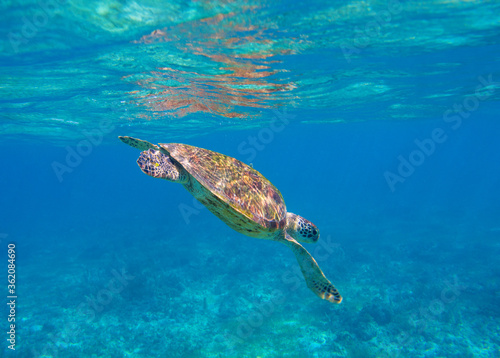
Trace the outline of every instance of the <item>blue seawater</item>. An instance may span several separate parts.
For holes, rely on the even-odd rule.
[[[500,357],[500,26],[498,1],[311,0],[307,1],[225,0],[215,1],[103,0],[10,0],[0,3],[0,209],[0,253],[2,276],[1,357],[298,357]],[[344,298],[340,306],[322,300],[307,288],[292,252],[281,243],[247,237],[230,229],[196,201],[182,186],[144,176],[135,163],[140,152],[119,142],[118,135],[135,136],[155,143],[180,142],[218,151],[252,165],[280,189],[289,210],[314,222],[322,232],[318,243],[305,245]]]

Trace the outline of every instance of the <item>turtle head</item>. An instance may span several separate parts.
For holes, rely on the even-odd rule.
[[[288,212],[287,215],[287,225],[286,229],[287,233],[291,236],[296,240],[300,242],[310,243],[314,243],[318,241],[320,235],[319,230],[313,223],[306,219],[298,215]]]

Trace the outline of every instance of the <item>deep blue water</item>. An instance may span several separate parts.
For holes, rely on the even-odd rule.
[[[7,249],[15,243],[16,267],[15,347],[9,340],[9,306],[5,307],[0,322],[4,336],[0,356],[45,357],[500,357],[500,165],[500,109],[499,2],[398,2],[356,1],[261,2],[60,1],[46,2],[5,2],[1,4],[0,168],[0,246],[7,303]],[[306,285],[292,252],[278,242],[254,239],[233,231],[193,199],[182,186],[148,177],[135,164],[140,152],[121,143],[118,135],[130,135],[156,143],[181,142],[220,152],[252,165],[281,190],[288,210],[315,222],[322,234],[318,243],[304,245],[343,296],[340,306],[318,298]]]

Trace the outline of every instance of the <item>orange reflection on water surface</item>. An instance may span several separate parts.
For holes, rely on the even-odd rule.
[[[135,42],[141,44],[151,44],[169,42],[183,56],[189,59],[190,70],[175,68],[180,66],[161,67],[147,74],[142,74],[141,79],[132,81],[144,89],[133,93],[139,103],[158,115],[168,114],[175,117],[182,117],[192,113],[205,112],[228,118],[246,118],[251,115],[244,108],[269,108],[280,98],[275,92],[288,92],[296,87],[293,83],[270,78],[282,70],[272,69],[271,64],[279,62],[270,60],[274,55],[287,54],[292,50],[277,47],[277,41],[272,38],[271,32],[264,28],[246,24],[242,14],[228,13],[156,30]]]

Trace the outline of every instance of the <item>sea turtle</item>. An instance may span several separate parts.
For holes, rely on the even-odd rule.
[[[120,141],[142,151],[137,162],[142,171],[150,176],[182,184],[192,195],[232,229],[251,237],[278,241],[290,247],[296,257],[308,287],[321,298],[334,303],[340,303],[342,298],[338,291],[325,276],[314,259],[302,245],[297,242],[315,243],[319,238],[319,230],[313,223],[295,214],[287,212],[283,198],[279,190],[261,174],[253,168],[234,158],[212,151],[184,144],[172,143],[154,145],[146,141],[126,136],[119,136]]]

